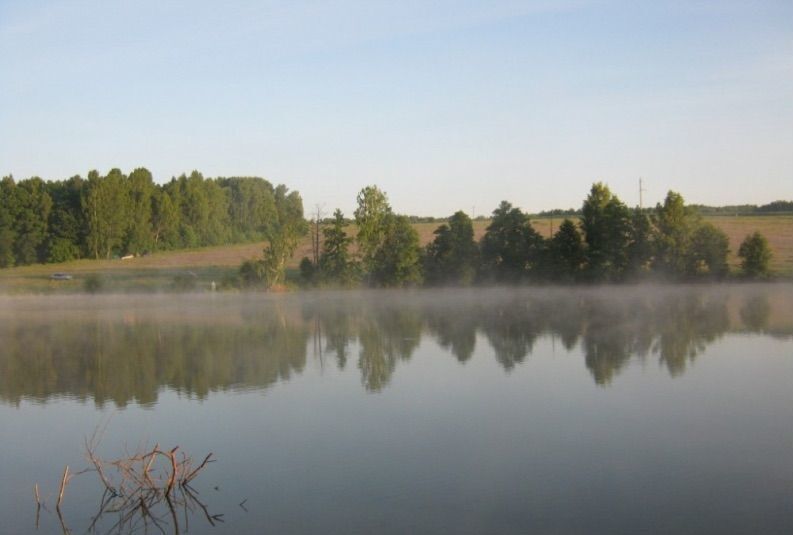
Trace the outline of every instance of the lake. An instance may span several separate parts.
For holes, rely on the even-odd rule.
[[[118,532],[181,533],[793,533],[793,284],[493,289],[489,290],[329,292],[283,295],[243,294],[0,297],[0,533]],[[85,440],[93,438],[93,453],[107,460],[127,458],[155,447],[186,453],[198,464],[210,451],[215,459],[191,483],[195,496],[131,504],[108,498],[98,473],[86,470]],[[66,465],[75,475],[65,488],[60,516],[54,508]],[[37,484],[44,507],[37,512],[33,488]]]

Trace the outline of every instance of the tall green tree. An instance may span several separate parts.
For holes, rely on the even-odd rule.
[[[729,240],[727,235],[710,223],[705,222],[698,225],[692,234],[686,261],[686,271],[689,276],[705,276],[718,279],[725,277],[729,271],[727,260],[729,249]]]
[[[355,220],[357,227],[357,240],[365,269],[371,272],[374,267],[374,256],[384,240],[386,229],[392,212],[386,194],[376,186],[367,186],[358,193],[357,200],[357,207],[354,213]]]
[[[478,260],[478,248],[474,238],[473,224],[469,216],[462,211],[458,211],[450,217],[448,224],[441,224],[434,232],[434,240],[426,246],[424,266],[425,281],[431,285],[468,285],[472,283],[475,277]]]
[[[82,207],[87,226],[86,240],[89,252],[95,258],[110,258],[114,252],[119,253],[128,228],[128,219],[130,211],[127,184],[124,176],[119,169],[112,169],[104,178],[95,171],[90,171],[82,200]]]
[[[18,209],[17,202],[16,185],[12,176],[5,176],[0,183],[0,267],[10,267],[15,265],[16,259],[14,247],[16,240],[16,231],[14,226]]]
[[[179,220],[180,224],[180,234],[182,245],[186,247],[198,247],[202,245],[207,245],[209,240],[205,237],[210,223],[210,202],[205,188],[203,175],[197,171],[193,171],[189,176],[183,174],[175,180],[177,195],[172,195],[172,200],[177,200],[180,214]]]
[[[347,286],[355,282],[357,270],[349,251],[349,247],[353,240],[344,229],[346,223],[342,212],[338,208],[334,213],[334,218],[331,225],[323,229],[323,244],[319,262],[319,269],[323,281]]]
[[[422,280],[421,263],[421,251],[418,234],[406,216],[390,214],[385,221],[382,243],[375,253],[373,259],[372,279],[373,283],[379,286],[400,287],[420,284]]]
[[[231,231],[229,217],[229,199],[226,191],[216,181],[209,179],[204,179],[203,175],[197,171],[193,171],[189,176],[183,175],[173,180],[167,189],[173,203],[179,208],[180,237],[183,247],[194,247],[227,243],[231,238]]]
[[[48,221],[49,215],[52,208],[52,201],[48,193],[44,181],[37,177],[34,177],[20,182],[16,187],[16,211],[13,226],[15,236],[14,253],[17,264],[28,264],[36,262],[44,262],[46,258],[46,252]]]
[[[78,174],[65,181],[48,183],[48,191],[53,203],[48,224],[47,250],[46,261],[51,262],[62,262],[79,258],[83,255],[85,232],[85,223],[81,206],[81,199],[84,181]]]
[[[649,272],[653,254],[652,231],[652,225],[649,217],[640,208],[636,208],[632,211],[629,232],[629,242],[627,248],[627,255],[625,271],[625,276],[629,278],[639,278],[645,275]]]
[[[738,255],[741,260],[741,268],[744,275],[750,278],[758,278],[767,277],[770,273],[769,267],[772,254],[766,238],[759,231],[745,237],[739,248]]]
[[[617,280],[623,277],[628,262],[627,251],[630,238],[631,220],[630,210],[602,183],[597,183],[592,186],[589,194],[582,207],[581,225],[586,243],[586,271],[591,280]]]
[[[229,213],[229,200],[226,191],[214,180],[207,180],[204,185],[207,194],[209,214],[208,222],[205,233],[204,245],[217,245],[227,243],[232,240]]]
[[[565,219],[550,241],[549,249],[552,278],[562,282],[573,282],[579,278],[585,261],[585,251],[582,237],[575,223],[569,219]]]
[[[542,266],[544,251],[544,240],[531,225],[527,215],[507,201],[503,201],[493,212],[491,224],[487,228],[480,245],[482,277],[486,279],[511,283],[518,282],[532,275],[536,275]]]
[[[125,252],[137,255],[152,249],[154,245],[154,240],[152,224],[153,201],[155,186],[151,173],[146,168],[137,168],[128,176],[129,211],[128,226],[124,240],[124,248]]]
[[[693,233],[700,222],[699,216],[690,208],[686,206],[682,196],[678,193],[669,190],[663,204],[656,205],[653,219],[655,252],[653,265],[654,269],[667,275],[679,277],[687,273],[689,253]]]
[[[275,203],[277,216],[270,224],[267,232],[268,244],[264,251],[263,259],[265,274],[265,281],[267,288],[284,283],[286,263],[292,257],[300,239],[306,234],[308,227],[303,215],[302,199],[296,191],[290,192],[283,184],[275,188]]]
[[[231,228],[231,239],[235,241],[263,240],[268,222],[275,214],[275,208],[274,187],[267,181],[258,177],[233,177],[219,180],[220,185],[226,190],[229,201],[228,209]]]
[[[167,249],[181,246],[179,228],[179,211],[177,206],[172,199],[171,194],[172,188],[167,187],[155,189],[152,199],[152,245],[154,249]]]

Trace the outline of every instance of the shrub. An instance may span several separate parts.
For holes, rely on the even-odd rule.
[[[744,239],[739,248],[738,255],[741,259],[741,266],[744,276],[751,278],[756,278],[765,277],[770,274],[769,265],[772,255],[770,248],[766,239],[763,235],[758,232],[753,233]]]

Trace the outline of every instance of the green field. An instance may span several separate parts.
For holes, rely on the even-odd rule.
[[[264,243],[242,244],[158,253],[144,257],[125,260],[82,260],[58,264],[41,264],[0,270],[0,294],[79,292],[83,290],[85,278],[92,274],[100,276],[104,291],[166,291],[173,287],[174,278],[188,273],[194,274],[198,289],[208,289],[214,280],[219,287],[224,279],[235,274],[240,263],[244,260],[260,256]],[[775,274],[784,277],[793,277],[793,215],[773,215],[769,216],[710,216],[705,218],[729,235],[731,249],[730,258],[732,266],[737,269],[738,260],[735,254],[740,243],[747,234],[758,231],[767,236],[774,255],[770,266]],[[538,218],[532,220],[534,227],[546,237],[557,228],[562,218]],[[423,245],[429,242],[438,223],[418,223],[414,224]],[[301,244],[293,258],[290,267],[295,269],[302,256],[310,256],[310,240],[308,236]],[[474,221],[474,229],[477,240],[484,234],[488,221]],[[50,280],[50,276],[58,271],[73,275],[73,280],[61,281]]]

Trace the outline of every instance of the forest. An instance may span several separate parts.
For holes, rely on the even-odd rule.
[[[40,263],[56,263],[82,258],[111,258],[146,255],[158,251],[246,242],[266,242],[262,257],[243,262],[233,284],[242,287],[275,288],[287,284],[287,267],[301,239],[312,231],[312,258],[302,258],[296,282],[305,287],[351,287],[462,286],[487,284],[628,282],[646,280],[720,280],[731,275],[728,264],[729,240],[723,232],[702,218],[700,207],[686,205],[682,195],[672,191],[653,209],[629,208],[601,182],[593,184],[581,207],[564,219],[549,239],[534,229],[529,215],[505,200],[492,212],[484,237],[476,241],[471,218],[461,210],[439,224],[430,243],[422,247],[411,217],[394,213],[386,194],[376,186],[367,186],[359,192],[353,217],[348,219],[338,209],[330,219],[306,221],[299,193],[257,177],[205,178],[198,170],[157,185],[148,169],[138,168],[127,175],[117,168],[101,176],[97,171],[60,181],[45,181],[37,177],[16,182],[9,176],[0,181],[0,267]],[[741,275],[748,278],[768,278],[771,250],[765,237],[756,232],[746,237],[737,252],[741,260]],[[788,203],[781,201],[766,206],[783,210]]]
[[[95,171],[88,172],[87,178],[75,176],[63,181],[45,181],[37,177],[16,182],[9,175],[0,182],[0,267],[41,263],[56,263],[82,258],[107,258],[144,255],[156,251],[252,241],[278,242],[277,237],[292,225],[302,229],[302,200],[297,192],[291,192],[283,185],[275,186],[259,177],[205,178],[197,171],[174,178],[162,185],[156,184],[147,168],[137,168],[127,176],[118,169],[112,169],[104,176]]]

